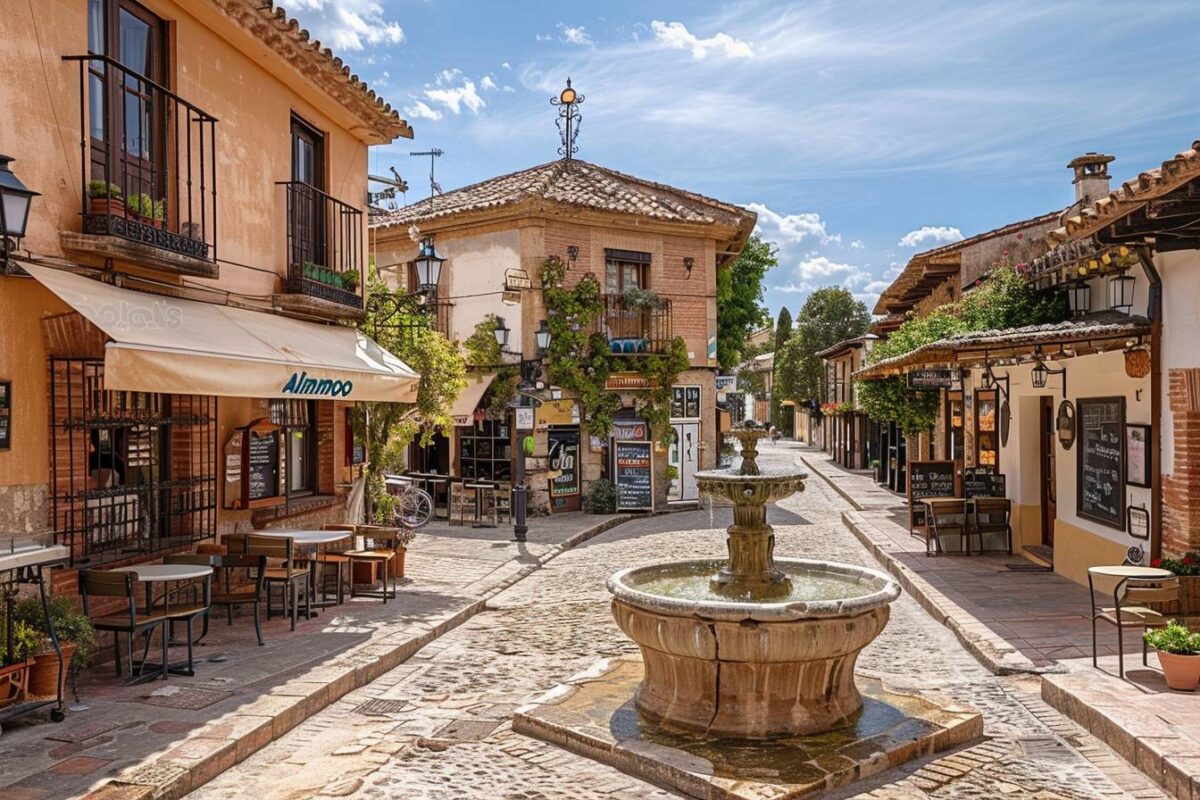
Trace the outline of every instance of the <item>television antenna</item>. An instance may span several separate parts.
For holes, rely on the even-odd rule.
[[[435,195],[444,193],[441,187],[436,181],[435,176],[435,167],[436,159],[444,155],[444,151],[438,148],[434,148],[426,151],[410,151],[410,156],[420,157],[427,156],[430,158],[430,170],[429,174],[430,190],[430,196],[431,206]]]

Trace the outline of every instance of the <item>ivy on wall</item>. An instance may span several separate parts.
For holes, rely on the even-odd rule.
[[[464,342],[467,365],[478,368],[495,370],[495,374],[488,391],[488,402],[485,411],[489,419],[504,419],[507,415],[509,407],[516,397],[520,379],[520,370],[516,365],[503,365],[503,351],[494,334],[500,319],[496,314],[488,314],[475,326],[474,331]]]
[[[994,262],[986,280],[977,281],[974,288],[957,301],[940,306],[924,317],[910,318],[888,337],[873,348],[867,359],[869,365],[910,352],[924,345],[958,334],[1062,322],[1068,317],[1066,298],[1061,291],[1046,292],[1038,289],[1025,278],[1026,264],[1014,264],[1006,251],[1001,259]],[[895,422],[909,436],[930,430],[934,426],[939,408],[940,397],[938,392],[914,390],[908,387],[903,377],[897,376],[886,379],[856,382],[856,397],[863,408],[874,420]]]
[[[647,422],[654,435],[665,443],[670,437],[669,420],[673,386],[679,375],[689,367],[686,344],[681,337],[673,338],[667,353],[628,358],[613,354],[605,334],[596,332],[597,322],[604,310],[599,283],[593,273],[586,273],[573,288],[565,288],[566,265],[558,256],[548,256],[539,271],[551,340],[544,362],[549,382],[577,394],[585,426],[590,434],[603,437],[612,430],[614,416],[621,407],[619,393],[605,389],[606,381],[615,370],[631,368],[645,378],[651,388],[638,394],[634,408]]]

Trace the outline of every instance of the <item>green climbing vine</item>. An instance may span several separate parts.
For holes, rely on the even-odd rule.
[[[686,343],[679,337],[674,338],[667,353],[626,359],[612,353],[606,335],[596,332],[597,322],[604,310],[599,283],[593,274],[587,273],[571,288],[565,287],[566,266],[558,256],[548,256],[539,269],[551,340],[544,362],[549,382],[577,394],[589,434],[604,437],[611,431],[614,416],[621,407],[620,394],[605,389],[607,379],[618,368],[627,369],[631,367],[646,379],[651,388],[639,395],[635,403],[636,410],[646,420],[655,436],[666,442],[670,435],[669,420],[672,388],[678,377],[689,365]]]
[[[517,366],[503,364],[502,349],[495,337],[495,331],[501,319],[495,314],[489,314],[475,326],[474,331],[464,342],[467,364],[473,367],[495,371],[495,375],[488,390],[488,401],[485,411],[489,419],[503,419],[507,415],[509,406],[516,397],[520,379],[520,372]]]

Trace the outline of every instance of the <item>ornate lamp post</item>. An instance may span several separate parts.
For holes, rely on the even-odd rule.
[[[559,129],[562,144],[558,151],[568,163],[577,149],[575,142],[578,134],[581,117],[577,107],[584,102],[585,97],[576,91],[572,85],[569,77],[560,95],[550,100],[551,104],[559,108],[559,115],[556,123]]]
[[[442,266],[446,259],[438,253],[430,237],[422,240],[418,254],[414,261],[417,277],[419,291],[431,297],[436,295]]]
[[[518,426],[517,432],[519,441],[517,449],[513,491],[513,517],[514,539],[518,542],[526,541],[528,527],[526,522],[527,512],[527,488],[525,484],[525,458],[524,439]],[[513,408],[527,407],[521,401],[534,399],[530,393],[536,389],[536,377],[540,372],[543,358],[550,345],[552,337],[546,320],[542,320],[535,334],[537,349],[537,358],[522,362],[522,382],[518,389],[518,396]]]

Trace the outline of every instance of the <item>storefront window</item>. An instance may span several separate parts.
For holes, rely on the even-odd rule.
[[[474,425],[457,427],[459,467],[460,476],[465,479],[500,481],[510,481],[512,477],[512,456],[511,427],[507,421],[484,420]]]
[[[293,496],[313,493],[316,489],[316,450],[317,434],[315,428],[316,419],[315,401],[303,400],[271,400],[270,421],[282,427],[285,433],[287,486],[288,494]]]
[[[975,463],[977,467],[986,467],[995,470],[998,465],[998,391],[993,390],[980,390],[976,392],[976,412],[975,416],[976,428],[976,458]]]

